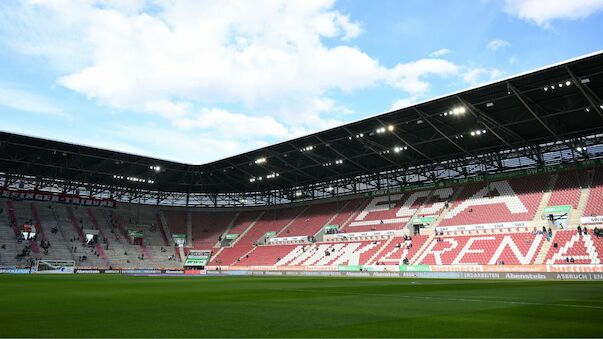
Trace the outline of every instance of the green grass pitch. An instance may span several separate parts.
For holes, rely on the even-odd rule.
[[[109,275],[40,275],[36,276],[0,275],[0,337],[562,337],[603,337],[603,282],[568,282],[425,280],[369,278],[251,277],[140,277]]]

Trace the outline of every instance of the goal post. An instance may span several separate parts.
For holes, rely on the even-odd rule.
[[[73,274],[75,271],[75,260],[49,260],[41,259],[36,261],[34,268],[32,272],[36,273],[51,274]]]

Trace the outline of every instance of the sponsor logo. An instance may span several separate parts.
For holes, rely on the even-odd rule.
[[[470,273],[465,273],[464,272],[463,277],[469,279],[500,279],[500,274],[496,273],[478,273],[468,272]]]
[[[556,275],[556,278],[560,280],[590,280],[590,276],[587,274],[577,274],[565,273],[561,273]]]
[[[28,268],[10,268],[6,269],[0,269],[0,273],[15,274],[28,274],[30,273],[30,269]]]
[[[506,279],[512,279],[533,280],[543,280],[547,278],[546,275],[542,274],[524,273],[507,273],[505,276]]]
[[[399,273],[387,272],[374,272],[373,275],[373,277],[399,277]]]
[[[586,273],[591,272],[595,272],[599,273],[603,272],[603,265],[547,265],[547,272],[584,272]]]
[[[121,273],[130,274],[158,274],[162,272],[160,270],[142,269],[128,269],[126,270],[121,270]]]
[[[345,276],[356,277],[369,277],[370,275],[369,273],[361,272],[346,272]]]

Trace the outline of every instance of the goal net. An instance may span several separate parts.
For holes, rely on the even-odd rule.
[[[75,260],[38,260],[35,266],[33,271],[37,273],[57,273],[61,274],[61,273],[65,274],[74,273],[75,265]]]

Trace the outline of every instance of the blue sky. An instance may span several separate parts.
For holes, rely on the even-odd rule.
[[[0,2],[0,130],[196,164],[204,163],[398,108],[603,49],[603,0],[462,0],[453,1],[431,0],[379,1],[347,0],[255,1],[81,0],[46,0],[10,1]]]

